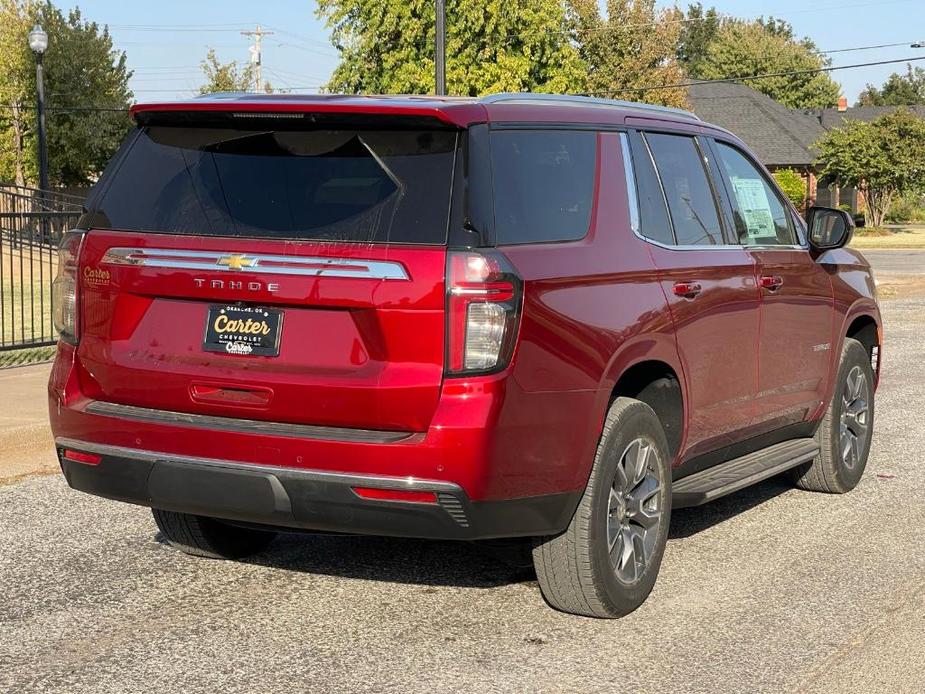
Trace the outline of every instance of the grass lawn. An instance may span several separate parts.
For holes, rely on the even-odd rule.
[[[925,249],[925,226],[919,225],[912,226],[871,229],[857,228],[849,246],[860,249],[880,248],[889,249],[918,248]]]
[[[56,346],[46,346],[44,347],[36,347],[0,352],[0,369],[8,367],[37,363],[50,360],[55,356]]]
[[[54,335],[51,318],[51,283],[56,267],[56,256],[45,249],[41,252],[37,249],[13,249],[5,244],[0,246],[0,347],[50,340]]]

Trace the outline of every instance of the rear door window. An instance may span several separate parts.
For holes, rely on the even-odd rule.
[[[646,132],[645,136],[660,178],[671,217],[676,239],[679,245],[721,245],[725,244],[715,198],[704,166],[704,162],[694,139],[688,136]]]
[[[262,237],[353,242],[445,244],[458,133],[444,130],[290,130],[151,126],[142,128],[111,179],[94,199],[93,224],[116,229],[198,235]]]
[[[497,130],[491,134],[491,153],[496,235],[499,245],[568,241],[582,239],[588,233],[594,199],[597,153],[597,135],[594,131],[540,130]]]

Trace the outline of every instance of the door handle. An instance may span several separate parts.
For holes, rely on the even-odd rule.
[[[762,276],[759,280],[759,285],[763,288],[767,289],[771,291],[775,291],[781,287],[784,282],[782,276]]]
[[[699,282],[678,282],[673,285],[673,293],[678,296],[683,298],[692,299],[698,295],[703,290]]]

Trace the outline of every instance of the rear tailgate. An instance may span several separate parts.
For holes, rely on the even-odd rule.
[[[284,131],[184,128],[142,128],[101,190],[91,200],[90,218],[95,224],[86,236],[81,254],[81,338],[78,350],[82,390],[96,400],[161,410],[324,426],[403,431],[425,431],[437,405],[444,368],[444,306],[445,242],[458,135],[454,132],[417,132]]]

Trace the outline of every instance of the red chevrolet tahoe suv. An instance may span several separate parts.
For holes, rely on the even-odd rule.
[[[473,540],[521,538],[530,543],[540,587],[550,606],[577,614],[614,618],[636,609],[652,590],[664,551],[672,508],[698,505],[785,471],[803,488],[841,494],[858,484],[870,449],[882,332],[873,278],[864,257],[845,247],[853,227],[845,212],[813,207],[805,223],[741,140],[685,111],[608,100],[519,94],[478,98],[225,95],[133,107],[134,128],[89,196],[81,223],[62,241],[54,311],[60,343],[48,390],[51,420],[62,471],[73,489],[149,507],[168,542],[196,556],[240,558],[262,550],[280,529]]]

